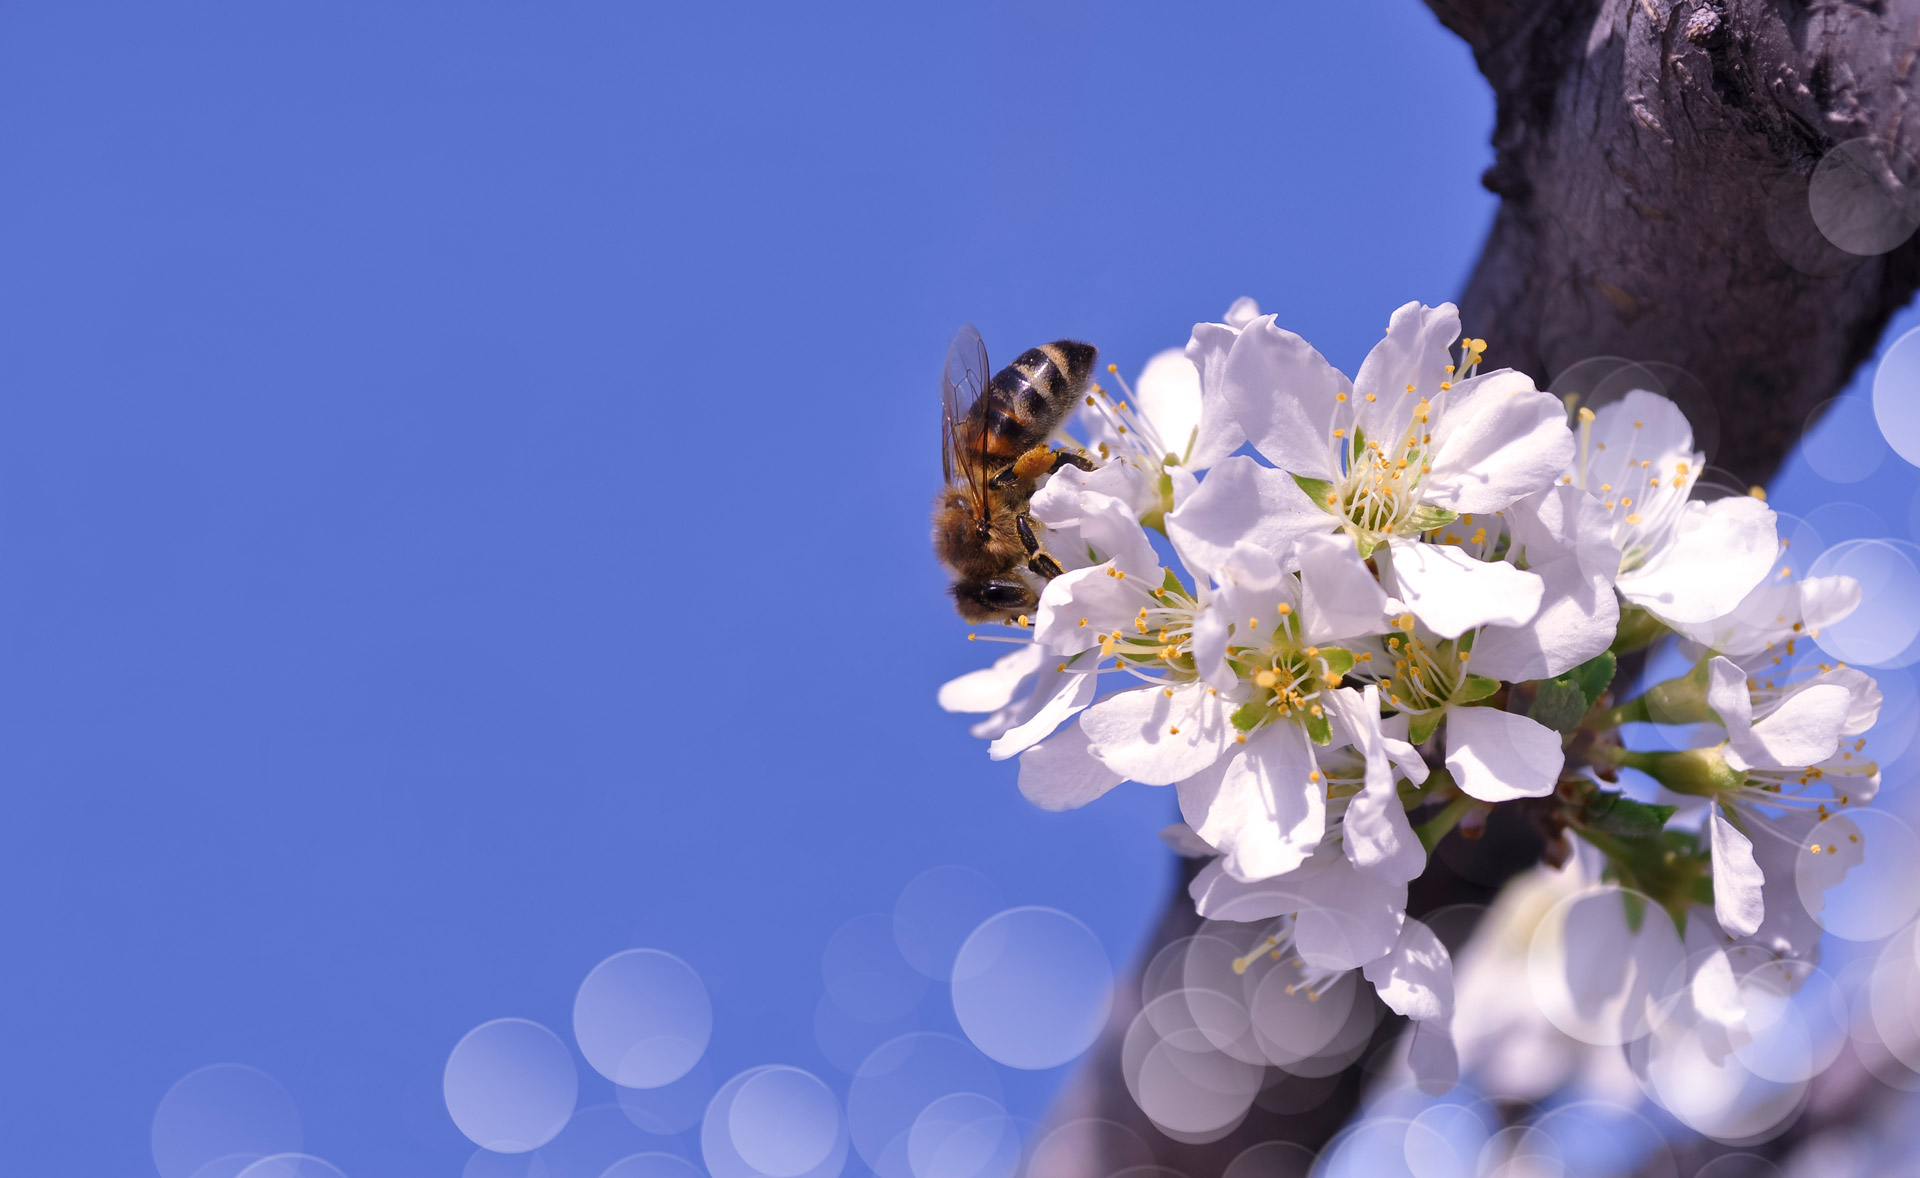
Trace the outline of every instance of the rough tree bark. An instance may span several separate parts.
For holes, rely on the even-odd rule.
[[[1920,0],[1426,0],[1442,23],[1467,42],[1496,96],[1495,160],[1482,182],[1502,199],[1493,227],[1460,302],[1467,331],[1490,341],[1490,364],[1515,367],[1582,393],[1579,362],[1604,355],[1654,362],[1691,415],[1718,414],[1710,461],[1743,483],[1765,483],[1819,406],[1842,388],[1920,281],[1920,238],[1874,256],[1855,256],[1828,243],[1809,209],[1810,183],[1827,228],[1849,215],[1859,235],[1920,221],[1920,119],[1909,118],[1920,48]],[[1317,1150],[1349,1119],[1367,1077],[1364,1061],[1311,1093],[1289,1078],[1266,1104],[1310,1109],[1286,1115],[1259,1107],[1228,1137],[1202,1146],[1175,1142],[1154,1130],[1130,1099],[1120,1068],[1120,1043],[1139,1001],[1122,994],[1106,1036],[1053,1113],[1054,1122],[1097,1116],[1130,1126],[1150,1144],[1156,1162],[1195,1178],[1211,1178],[1251,1144],[1279,1139]],[[1445,843],[1410,898],[1415,916],[1449,905],[1482,902],[1538,855],[1528,821],[1504,806],[1478,844]],[[1823,1077],[1809,1114],[1827,1123],[1870,1110],[1875,1087],[1860,1068],[1841,1067]],[[1197,926],[1183,876],[1144,959]],[[1037,1178],[1105,1178],[1141,1158],[1089,1156]],[[1399,1032],[1385,1020],[1365,1061]]]

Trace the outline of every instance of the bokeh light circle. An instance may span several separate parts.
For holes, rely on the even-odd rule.
[[[689,1072],[671,1083],[650,1089],[634,1089],[615,1086],[616,1101],[625,1116],[642,1131],[657,1135],[668,1135],[682,1132],[699,1124],[718,1085],[708,1063],[704,1059]]]
[[[1829,482],[1843,485],[1863,481],[1881,466],[1888,450],[1876,421],[1876,410],[1869,397],[1841,396],[1824,402],[1809,414],[1800,441],[1798,454],[1816,473]]]
[[[1813,221],[1827,241],[1848,253],[1861,256],[1875,256],[1890,251],[1909,238],[1920,225],[1920,171],[1905,151],[1889,141],[1863,137],[1840,143],[1822,157],[1808,183],[1808,208]]]
[[[224,1063],[199,1068],[178,1080],[163,1096],[154,1113],[150,1138],[152,1157],[161,1178],[229,1177],[253,1161],[270,1155],[297,1153],[302,1145],[302,1125],[291,1095],[267,1074],[244,1064]]]
[[[1454,1103],[1437,1103],[1416,1114],[1407,1128],[1404,1146],[1406,1167],[1415,1178],[1474,1178],[1477,1161],[1496,1128],[1479,1109]]]
[[[1851,614],[1822,628],[1815,638],[1816,643],[1836,659],[1859,667],[1906,666],[1920,658],[1920,548],[1903,541],[1863,539],[1836,543],[1815,557],[1806,570],[1808,577],[1848,576],[1860,583],[1861,603]]]
[[[1035,1144],[1030,1154],[1025,1178],[1085,1178],[1087,1159],[1097,1159],[1106,1165],[1120,1170],[1152,1164],[1152,1153],[1143,1138],[1130,1127],[1103,1118],[1080,1118],[1055,1127]]]
[[[239,1171],[234,1178],[346,1178],[341,1170],[320,1158],[296,1152],[272,1155],[258,1159]]]
[[[1006,1066],[1034,1070],[1060,1066],[1079,1056],[1097,1040],[1111,1010],[1113,975],[1106,953],[1090,929],[1071,915],[1047,907],[1023,907],[1006,910],[986,921],[965,940],[955,960],[952,985],[953,1009],[964,1032],[983,1053]]]
[[[1298,1144],[1276,1140],[1253,1145],[1235,1156],[1222,1173],[1221,1178],[1308,1178],[1315,1159],[1313,1152]]]
[[[1920,914],[1920,839],[1905,822],[1885,810],[1849,809],[1816,824],[1795,858],[1795,885],[1802,904],[1824,930],[1848,941],[1876,941],[1892,934]]]
[[[844,1168],[850,1142],[830,1092],[832,1135],[827,1148],[821,1155],[819,1118],[825,1111],[808,1081],[819,1084],[811,1075],[782,1065],[770,1065],[745,1070],[722,1085],[709,1104],[700,1129],[701,1156],[711,1178],[836,1178]],[[736,1115],[740,1096],[768,1074],[784,1072],[800,1076],[774,1080],[753,1098],[748,1108]],[[772,1169],[760,1169],[739,1147],[743,1138],[759,1162],[771,1164]],[[794,1171],[796,1163],[817,1158],[808,1169]],[[792,1140],[781,1137],[783,1128],[797,1131]],[[762,1115],[769,1120],[756,1123]]]
[[[842,924],[829,939],[822,954],[822,975],[828,998],[851,1018],[868,1023],[885,1023],[909,1017],[929,987],[926,976],[912,968],[902,954],[896,934],[896,920],[888,914],[864,914]]]
[[[945,864],[920,873],[902,889],[893,909],[893,932],[902,958],[914,969],[930,979],[950,981],[955,958],[969,934],[1001,908],[999,888],[987,876],[971,868]]]
[[[1596,1046],[1618,1046],[1646,1034],[1655,1005],[1672,991],[1684,954],[1678,932],[1664,910],[1643,895],[1610,884],[1589,888],[1559,901],[1535,927],[1528,953],[1527,976],[1534,1000],[1549,1021],[1570,1037]]]
[[[581,983],[573,1005],[574,1034],[587,1061],[598,1073],[624,1088],[647,1089],[669,1084],[689,1072],[706,1051],[712,1028],[712,1006],[707,990],[696,972],[677,956],[658,950],[642,948],[614,954],[595,967]]]
[[[908,1162],[914,1178],[1011,1178],[1020,1166],[1021,1143],[1017,1125],[998,1102],[977,1093],[963,1092],[940,1097],[920,1112],[908,1132],[907,1147]]]
[[[824,1083],[806,1071],[785,1065],[757,1069],[735,1093],[728,1114],[729,1135],[741,1159],[767,1178],[797,1178],[820,1167],[842,1142],[844,1128],[838,1101]]]
[[[853,1147],[880,1178],[913,1178],[908,1149],[911,1130],[924,1110],[941,1098],[956,1093],[975,1093],[1003,1105],[1002,1088],[991,1062],[972,1045],[951,1036],[933,1032],[913,1032],[881,1045],[856,1071],[847,1090],[846,1111]]]
[[[1780,1178],[1783,1172],[1763,1155],[1741,1152],[1721,1155],[1711,1160],[1694,1173],[1693,1178]]]
[[[1871,400],[1875,420],[1886,443],[1909,464],[1920,466],[1920,326],[1904,333],[1885,350],[1873,376]]]
[[[463,1133],[476,1144],[498,1153],[520,1153],[539,1148],[558,1135],[575,1109],[578,1093],[578,1074],[568,1047],[548,1028],[526,1019],[504,1018],[479,1025],[460,1040],[450,1054],[443,1074],[443,1095],[450,1115]]]
[[[706,1178],[698,1167],[678,1156],[662,1152],[643,1152],[620,1159],[601,1173],[598,1178]]]

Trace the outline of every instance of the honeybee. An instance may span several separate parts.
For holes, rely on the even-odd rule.
[[[1008,619],[1035,609],[1039,594],[1020,569],[1047,580],[1062,574],[1061,565],[1042,549],[1027,508],[1042,479],[1068,464],[1090,471],[1094,464],[1082,454],[1052,447],[1048,439],[1085,392],[1098,353],[1092,345],[1064,340],[1029,349],[989,379],[987,354],[979,333],[969,324],[958,331],[949,348],[942,377],[942,456],[946,485],[936,501],[932,527],[936,555],[956,575],[951,591],[959,613],[972,623]]]

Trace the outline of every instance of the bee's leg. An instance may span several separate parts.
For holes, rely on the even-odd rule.
[[[1096,468],[1093,461],[1081,453],[1064,449],[1059,449],[1051,451],[1051,465],[1047,473],[1057,473],[1063,466],[1072,465],[1083,471],[1091,471]]]
[[[1036,574],[1049,580],[1061,575],[1064,571],[1055,559],[1041,550],[1039,542],[1032,529],[1030,518],[1026,512],[1020,512],[1015,517],[1016,530],[1029,556],[1027,567]]]

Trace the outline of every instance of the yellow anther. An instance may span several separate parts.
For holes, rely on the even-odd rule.
[[[1367,393],[1364,398],[1370,403],[1373,403],[1377,401],[1376,395],[1371,393]]]
[[[1596,418],[1594,411],[1589,408],[1583,407],[1577,410],[1578,419],[1583,423],[1592,423]]]
[[[1171,698],[1174,694],[1173,688],[1164,688],[1164,693],[1166,697]]]
[[[1250,617],[1249,620],[1248,625],[1250,629],[1257,629],[1259,625],[1259,619],[1256,617]]]
[[[1440,387],[1443,392],[1451,389],[1452,385],[1450,381],[1442,381]]]
[[[1277,612],[1282,616],[1288,616],[1292,611],[1292,607],[1287,602],[1282,602],[1277,605]]]
[[[1278,678],[1272,670],[1262,670],[1256,674],[1255,681],[1258,686],[1269,689],[1273,688],[1278,682]]]
[[[1337,402],[1343,403],[1347,401],[1347,394],[1343,392],[1336,395]]]
[[[1637,525],[1642,522],[1642,518],[1638,513],[1628,514],[1625,521],[1631,525]]]
[[[1313,783],[1319,783],[1322,779],[1322,775],[1317,769],[1310,772],[1308,776],[1309,781]]]
[[[1111,363],[1107,367],[1107,371],[1111,374],[1117,374],[1117,364]]]
[[[1754,485],[1749,488],[1749,495],[1754,498],[1762,501],[1766,500],[1767,496],[1765,488],[1758,485]]]

